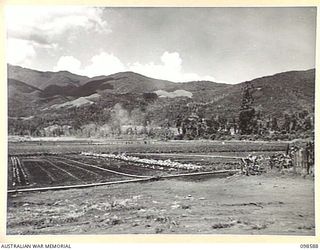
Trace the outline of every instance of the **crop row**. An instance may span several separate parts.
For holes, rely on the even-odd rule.
[[[165,168],[175,169],[192,170],[200,170],[204,167],[198,165],[187,163],[182,163],[169,160],[171,159],[163,160],[158,160],[143,158],[141,158],[133,156],[129,156],[123,153],[121,154],[100,154],[89,152],[83,152],[80,154],[87,156],[101,157],[120,160],[128,162],[139,163],[155,166],[157,167],[154,167],[162,170]]]
[[[142,157],[147,159],[160,160],[166,160],[170,159],[172,161],[181,163],[185,164],[186,163],[197,165],[204,167],[206,167],[206,171],[226,169],[231,169],[240,168],[241,164],[241,157],[237,156],[226,156],[215,154],[216,155],[206,154],[180,154],[182,153],[174,154],[168,154],[164,153],[156,154],[157,153],[149,154],[142,153],[140,154],[131,154],[134,156]]]
[[[23,154],[30,153],[28,154],[41,153],[50,153],[54,152],[59,153],[78,153],[82,152],[107,153],[142,153],[140,152],[149,153],[200,153],[223,152],[265,152],[284,151],[287,144],[282,142],[272,142],[268,143],[264,142],[230,142],[208,141],[190,141],[186,142],[159,142],[149,143],[145,145],[143,144],[110,144],[112,145],[104,144],[87,144],[65,143],[57,143],[56,145],[46,142],[41,142],[41,144],[29,143],[9,143],[9,154]]]
[[[23,164],[18,157],[13,157],[10,157],[12,168],[12,179],[11,177],[12,182],[12,186],[23,185],[28,185],[29,183],[29,179],[28,175],[25,170]]]
[[[141,164],[130,164],[116,160],[100,160],[94,157],[89,157],[78,155],[71,156],[69,155],[61,155],[59,156],[39,156],[19,157],[13,156],[9,165],[9,174],[12,174],[9,178],[9,189],[25,187],[46,187],[84,184],[113,181],[127,180],[152,176],[164,175],[168,172],[155,169],[142,167]]]
[[[158,175],[156,176],[165,174],[169,172],[173,172],[177,173],[177,169],[145,164],[136,162],[132,162],[124,161],[120,159],[100,157],[89,155],[69,155],[62,158],[66,158],[80,161],[84,163],[94,164],[100,167],[109,169],[115,171],[119,171],[125,173],[137,175],[153,176]]]

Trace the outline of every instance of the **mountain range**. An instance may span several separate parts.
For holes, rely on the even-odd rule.
[[[306,110],[310,113],[314,113],[315,97],[315,69],[300,71],[289,71],[259,78],[249,81],[236,84],[219,83],[207,81],[196,81],[179,83],[150,78],[133,72],[122,72],[106,76],[88,77],[74,74],[67,71],[53,72],[43,72],[12,65],[8,65],[8,105],[9,117],[14,119],[30,117],[42,117],[60,123],[70,123],[76,114],[80,114],[97,111],[96,118],[89,117],[87,122],[96,122],[91,119],[99,119],[99,113],[110,117],[112,109],[117,103],[130,112],[137,110],[142,113],[152,122],[159,124],[165,119],[173,119],[182,114],[197,111],[205,117],[211,117],[217,115],[223,115],[230,118],[238,115],[241,103],[243,89],[246,84],[251,86],[255,109],[266,115],[281,116],[285,113],[292,114]],[[69,119],[65,115],[69,113]]]

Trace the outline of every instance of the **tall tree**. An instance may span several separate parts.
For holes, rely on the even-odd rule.
[[[246,83],[243,89],[242,95],[242,99],[239,116],[239,129],[241,134],[252,134],[255,124],[255,110],[252,106],[254,100],[252,94],[252,86],[247,83]]]
[[[276,117],[273,117],[272,120],[271,125],[271,129],[274,131],[278,131],[279,130],[278,121]]]
[[[286,133],[290,133],[291,118],[290,115],[285,113],[284,116],[284,122],[282,126],[282,130],[286,132]]]

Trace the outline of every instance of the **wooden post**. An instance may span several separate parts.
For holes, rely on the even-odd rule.
[[[293,152],[293,157],[292,162],[293,160],[292,164],[293,162],[293,173],[296,173],[296,163],[297,165],[296,158],[296,153],[298,152]]]

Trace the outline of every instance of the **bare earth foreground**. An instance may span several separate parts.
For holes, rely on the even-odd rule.
[[[309,177],[282,175],[278,173],[270,173],[258,176],[233,176],[226,178],[213,178],[198,180],[177,179],[138,183],[133,183],[78,189],[29,193],[8,194],[7,234],[146,234],[162,233],[167,234],[248,234],[271,235],[315,235],[314,186],[314,180]]]

